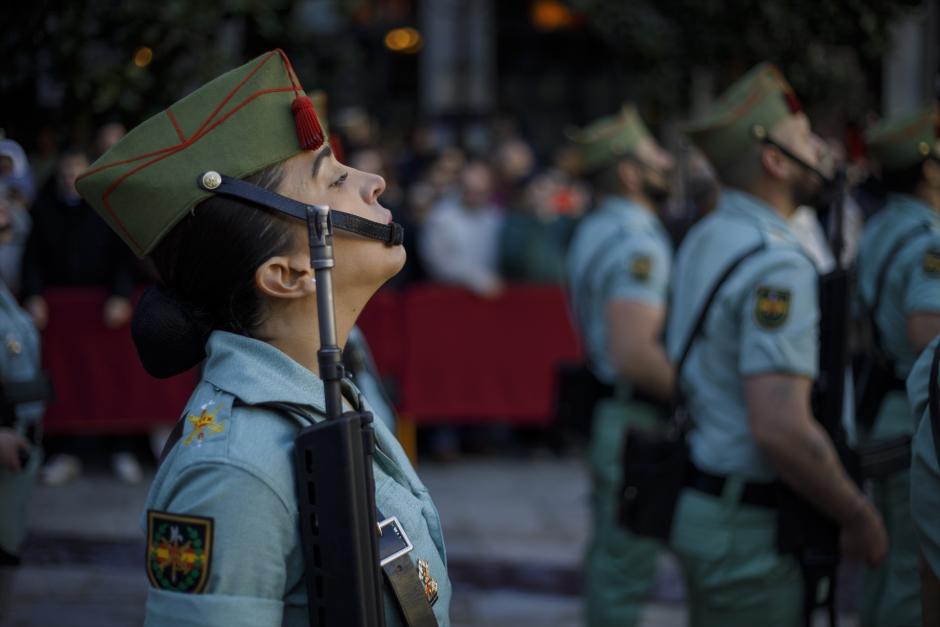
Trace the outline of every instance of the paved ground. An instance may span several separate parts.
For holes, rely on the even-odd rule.
[[[496,627],[526,625],[564,627],[582,625],[578,592],[580,575],[579,564],[587,534],[587,479],[581,464],[573,460],[541,459],[481,459],[445,465],[425,464],[418,469],[435,498],[444,524],[455,594],[451,613],[455,627]],[[121,627],[140,625],[147,584],[141,564],[144,541],[137,522],[146,494],[146,487],[127,488],[101,474],[87,476],[65,489],[40,488],[31,506],[31,535],[25,555],[26,564],[15,582],[16,607],[2,627]],[[642,627],[672,627],[686,624],[681,582],[672,561],[664,559]]]

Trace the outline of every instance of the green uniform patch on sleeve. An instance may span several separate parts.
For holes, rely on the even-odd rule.
[[[930,274],[940,274],[940,249],[931,249],[926,252],[923,259],[922,266],[925,273]]]
[[[783,325],[789,315],[791,296],[790,290],[762,286],[757,288],[755,311],[755,318],[759,326],[769,329],[776,329]]]
[[[648,280],[652,270],[652,260],[650,256],[646,255],[636,255],[631,259],[630,266],[630,272],[632,277],[639,281],[644,281]]]
[[[184,516],[148,509],[147,546],[146,562],[148,578],[153,586],[159,589],[185,593],[199,594],[204,591],[208,578],[213,542],[213,519],[193,516]]]

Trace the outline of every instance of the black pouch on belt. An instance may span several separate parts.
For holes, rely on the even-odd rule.
[[[630,428],[625,437],[622,455],[623,473],[623,485],[619,513],[620,523],[635,534],[669,541],[678,498],[685,484],[689,465],[689,451],[684,431],[678,428],[667,432]]]

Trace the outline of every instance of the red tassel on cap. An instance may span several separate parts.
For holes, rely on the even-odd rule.
[[[803,108],[801,103],[794,92],[788,89],[784,91],[784,97],[788,107],[790,111],[794,115],[803,111]]]
[[[317,150],[323,143],[325,138],[313,105],[309,97],[305,95],[298,95],[292,103],[291,110],[294,116],[298,139],[301,147],[305,150]]]

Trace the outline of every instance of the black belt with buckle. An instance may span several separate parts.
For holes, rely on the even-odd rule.
[[[769,508],[776,508],[778,502],[776,485],[772,483],[746,482],[739,497],[739,502],[745,505]],[[718,497],[722,496],[728,477],[708,473],[691,464],[686,479],[686,486],[713,496]]]

